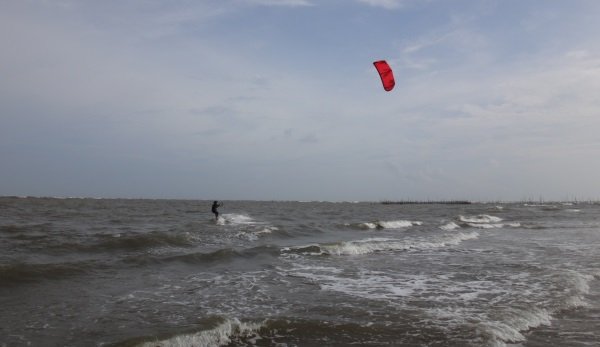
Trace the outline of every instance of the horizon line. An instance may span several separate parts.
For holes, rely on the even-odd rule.
[[[301,199],[216,199],[218,201],[275,202],[296,202],[307,203],[311,202],[326,203],[369,203],[392,204],[476,204],[505,203],[600,203],[600,198],[594,199],[583,199],[577,198],[556,200],[552,199],[546,200],[542,198],[534,199],[529,199],[511,200],[501,200],[497,199],[483,200],[455,199],[405,199],[393,200],[389,199],[369,200],[333,200],[315,199],[311,200]],[[214,201],[215,199],[199,198],[185,198],[181,197],[177,198],[161,197],[105,197],[83,196],[61,196],[25,195],[21,196],[17,195],[0,195],[0,199],[49,199],[66,200],[71,199],[108,200],[169,200],[192,201]]]

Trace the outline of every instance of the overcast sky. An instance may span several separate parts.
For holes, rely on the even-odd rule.
[[[287,200],[353,200],[448,199],[493,200],[600,198],[600,0],[519,0],[238,0],[156,1],[6,0],[0,2],[0,195]],[[396,88],[386,93],[371,62],[385,58],[395,72]]]

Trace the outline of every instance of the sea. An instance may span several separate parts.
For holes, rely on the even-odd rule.
[[[210,210],[213,201],[179,200],[2,197],[0,201],[0,346],[111,346],[115,347],[228,346],[499,346],[545,347],[550,346],[600,346],[600,204],[583,202],[435,204],[387,204],[369,202],[224,201],[217,221]]]

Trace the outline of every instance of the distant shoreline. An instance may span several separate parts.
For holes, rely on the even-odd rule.
[[[382,201],[381,204],[388,205],[392,205],[396,204],[400,205],[409,204],[438,204],[459,205],[465,205],[472,204],[472,202],[470,201],[464,200],[460,200],[438,201],[417,201],[406,200],[402,201]]]

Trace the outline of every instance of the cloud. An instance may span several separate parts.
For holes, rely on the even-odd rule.
[[[314,5],[310,2],[306,0],[242,0],[250,4],[253,4],[267,6],[286,6],[290,7],[305,6],[310,6]]]
[[[315,134],[309,134],[299,139],[300,142],[305,143],[315,143],[319,142],[319,140]]]
[[[599,130],[600,50],[591,29],[555,32],[550,40],[543,35],[544,22],[520,37],[519,19],[486,27],[488,17],[464,16],[469,20],[435,17],[440,23],[429,23],[425,17],[393,22],[400,30],[386,30],[386,36],[365,31],[382,29],[377,23],[362,27],[370,45],[386,47],[397,78],[396,90],[383,94],[359,34],[342,49],[319,39],[346,40],[349,31],[326,31],[331,25],[330,12],[254,11],[251,6],[306,6],[316,2],[220,0],[197,3],[132,1],[115,3],[64,1],[68,5],[39,9],[25,1],[0,5],[0,70],[0,146],[3,160],[0,192],[35,193],[13,189],[11,183],[28,172],[31,187],[43,186],[45,181],[31,173],[53,171],[53,179],[59,187],[69,187],[68,180],[60,177],[92,176],[95,169],[108,174],[96,191],[117,191],[138,174],[147,172],[149,184],[120,194],[152,196],[154,187],[186,196],[227,192],[231,198],[263,198],[275,191],[269,182],[279,182],[279,198],[291,198],[304,193],[306,198],[392,198],[407,191],[415,198],[426,196],[467,198],[495,191],[520,198],[522,188],[545,186],[586,191],[578,182],[591,182],[600,174],[600,168],[592,158],[600,156],[597,135]],[[335,24],[342,27],[345,19],[360,15],[354,6],[339,6]],[[398,8],[405,1],[362,1],[371,6]],[[321,58],[329,53],[346,57],[331,64]],[[218,187],[198,187],[198,181],[219,182]],[[567,184],[562,179],[574,171],[578,180]],[[310,166],[310,178],[296,176]],[[280,26],[294,17],[294,26]],[[417,11],[429,14],[427,4]],[[287,177],[298,183],[289,187]]]
[[[357,0],[358,2],[366,4],[375,7],[381,7],[387,9],[395,9],[400,8],[404,4],[405,0]]]

